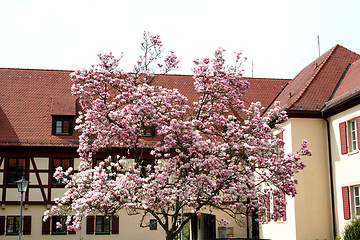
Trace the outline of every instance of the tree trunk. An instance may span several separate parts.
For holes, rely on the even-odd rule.
[[[173,240],[175,236],[174,237],[173,232],[166,232],[166,240]]]

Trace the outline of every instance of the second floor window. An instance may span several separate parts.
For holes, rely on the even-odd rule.
[[[360,143],[360,116],[350,120],[339,123],[340,139],[341,154],[345,154],[355,152],[359,149]]]
[[[71,159],[69,158],[52,158],[52,184],[57,185],[64,185],[53,177],[57,167],[61,166],[64,172],[65,171],[71,166]]]
[[[17,183],[15,182],[23,178],[25,179],[26,169],[26,158],[8,158],[8,163],[7,180],[7,184],[14,185]]]
[[[357,132],[356,125],[356,121],[355,119],[348,122],[349,126],[349,142],[350,152],[357,150]]]

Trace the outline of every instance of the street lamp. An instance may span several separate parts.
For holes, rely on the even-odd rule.
[[[22,178],[21,180],[16,181],[17,186],[18,190],[21,194],[21,202],[20,213],[20,217],[19,234],[19,240],[21,240],[22,226],[22,216],[23,200],[23,193],[27,191],[28,186],[30,182]]]

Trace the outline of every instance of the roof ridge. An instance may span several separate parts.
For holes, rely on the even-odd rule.
[[[51,71],[68,72],[72,72],[75,70],[71,70],[57,69],[48,69],[32,68],[18,68],[14,67],[16,68],[8,67],[0,67],[0,70],[18,70],[35,71]]]
[[[298,96],[288,107],[289,108],[293,107],[294,104],[302,97],[304,93],[309,87],[313,81],[318,75],[321,70],[322,70],[324,66],[328,61],[335,51],[340,45],[338,44],[336,44],[333,48],[326,52],[329,52],[328,55],[323,62],[318,68],[317,70],[308,82],[306,86],[304,87],[302,91]],[[321,54],[321,56],[317,58],[314,62],[322,56]],[[325,54],[324,52],[323,56]]]
[[[278,81],[276,80],[280,81],[284,81],[285,80],[290,81],[293,79],[287,78],[275,78],[259,77],[241,77],[244,79],[260,80],[273,80]]]

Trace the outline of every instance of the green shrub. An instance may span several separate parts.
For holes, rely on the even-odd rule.
[[[360,219],[354,219],[356,220],[351,220],[351,221],[345,228],[343,239],[344,240],[359,240],[360,238]]]

